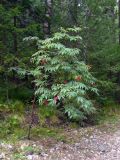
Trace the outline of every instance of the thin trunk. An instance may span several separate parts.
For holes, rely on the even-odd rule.
[[[119,0],[118,5],[119,11],[118,15],[119,19],[118,17],[119,23],[119,27],[118,25],[119,29],[119,46],[120,44],[120,0]]]
[[[114,7],[111,8],[112,18],[112,27],[113,25],[112,32],[112,42],[115,43],[116,43],[116,23],[115,25],[116,16],[114,11]]]
[[[51,33],[51,25],[52,11],[52,0],[45,0],[45,18],[43,26],[44,36],[45,34],[44,38],[45,36],[45,39],[50,37]]]
[[[78,18],[78,0],[75,0],[74,3],[74,21],[77,26],[78,20],[77,22]]]
[[[75,1],[71,0],[70,0],[68,6],[69,4],[69,10],[70,20],[73,25],[77,25],[78,21],[77,23],[78,15],[78,11],[77,13],[78,9],[78,0],[73,0]]]
[[[31,115],[29,120],[30,120],[28,128],[28,132],[27,137],[29,141],[31,138],[31,133],[32,127],[34,123],[34,114],[36,106],[35,105],[35,95],[32,102],[32,108]]]
[[[18,47],[17,49],[18,45],[17,39],[17,35],[16,31],[14,31],[13,36],[14,41],[13,39],[14,43],[13,46],[14,44],[14,52],[17,53]],[[17,24],[17,18],[18,17],[14,16],[14,27],[16,30]]]
[[[6,72],[5,76],[6,86],[6,100],[8,104],[9,100],[9,94],[8,85],[9,81],[8,83],[8,76]]]

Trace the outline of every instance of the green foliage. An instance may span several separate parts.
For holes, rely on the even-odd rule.
[[[28,86],[24,87],[26,86],[22,86],[20,87],[14,87],[9,90],[9,92],[10,96],[9,94],[10,99],[12,99],[26,102],[31,98],[33,94],[33,90],[32,89],[27,87]]]
[[[108,47],[108,46],[102,50],[98,52],[91,55],[90,57],[90,61],[93,65],[93,71],[95,74],[97,78],[98,76],[100,81],[101,80],[100,84],[100,88],[102,88],[101,93],[102,91],[101,95],[103,95],[104,99],[106,96],[106,98],[110,97],[109,98],[119,101],[120,87],[119,88],[120,82],[120,53],[119,55],[120,50],[120,46],[116,44],[114,44],[112,45]]]
[[[23,102],[17,100],[15,101],[11,101],[4,103],[6,102],[1,102],[0,105],[0,111],[5,112],[13,112],[11,113],[15,112],[19,112],[18,113],[24,112],[25,108],[25,104],[24,106]]]
[[[49,120],[49,122],[47,122],[51,125],[58,124],[59,122],[58,114],[57,109],[56,107],[48,106],[50,107],[46,106],[41,106],[38,111],[40,113],[38,113],[40,121],[40,125],[43,126],[44,126],[48,125],[46,121],[48,118]]]
[[[110,123],[114,125],[115,123],[119,123],[120,109],[120,105],[118,105],[112,102],[113,103],[109,102],[109,104],[107,104],[101,109],[100,110],[96,118],[96,122],[99,124],[110,124]]]
[[[28,84],[25,83],[27,82],[22,82],[18,85],[14,83],[7,80],[5,76],[4,79],[4,83],[1,79],[0,82],[0,100],[4,101],[5,103],[7,100],[7,95],[10,101],[18,101],[16,100],[25,102],[29,101],[29,100],[33,95],[33,90],[28,82]],[[22,79],[24,77],[23,75]],[[10,77],[12,77],[11,75]]]
[[[14,128],[18,127],[19,128],[22,121],[21,117],[20,117],[17,115],[13,115],[12,117],[8,117],[7,122],[8,124],[9,122],[10,127]]]
[[[23,38],[27,36],[41,36],[41,28],[38,22],[33,19],[35,19],[33,16],[29,15],[31,11],[31,2],[29,1],[25,2],[21,1],[22,2],[14,1],[5,1],[0,3],[0,95],[3,99],[7,100],[4,98],[8,89],[10,93],[12,89],[12,94],[9,94],[9,98],[13,100],[13,92],[15,97],[15,99],[21,99],[22,95],[23,96],[23,100],[25,100],[25,95],[27,100],[31,95],[26,96],[27,94],[27,89],[23,94],[23,90],[24,86],[22,86],[23,82],[19,76],[13,71],[9,72],[9,69],[12,67],[22,68],[27,70],[27,69],[31,67],[29,64],[29,59],[32,54],[32,52],[35,52],[35,48],[33,44],[26,49],[26,46],[24,45]],[[16,95],[15,91],[17,87],[17,93]],[[26,83],[26,88],[29,87]],[[19,90],[19,89],[21,86],[23,88]],[[24,83],[28,82],[24,80]],[[19,87],[18,82],[20,85]]]
[[[95,109],[91,100],[89,100],[89,93],[93,92],[97,94],[97,90],[94,86],[96,82],[96,80],[91,74],[89,71],[89,66],[88,66],[83,62],[79,60],[79,58],[82,54],[80,49],[78,48],[76,44],[78,43],[83,44],[82,37],[79,35],[81,31],[81,28],[72,28],[66,29],[66,30],[62,28],[59,33],[55,33],[53,37],[45,40],[38,40],[38,47],[39,51],[34,54],[32,58],[32,61],[36,64],[36,68],[32,72],[35,78],[36,90],[35,94],[38,96],[38,100],[40,105],[43,105],[44,103],[48,103],[48,106],[55,106],[57,100],[62,101],[64,107],[65,113],[67,113],[70,119],[84,119],[88,114],[92,113],[96,110]]]
[[[6,113],[2,112],[4,115],[4,119],[0,120],[0,127],[1,133],[0,138],[4,138],[8,136],[8,135],[12,135],[15,134],[16,130],[20,130],[19,129],[23,122],[23,116],[20,117],[20,115],[14,113],[14,114],[5,115],[5,114]],[[20,133],[15,136],[19,136],[21,133],[21,131],[17,133]]]
[[[34,91],[33,86],[31,86],[31,82],[35,76],[36,92],[37,97],[38,95],[39,103],[45,107],[41,107],[41,114],[42,122],[44,122],[46,117],[52,118],[52,121],[57,121],[56,114],[68,115],[70,119],[80,120],[85,119],[88,114],[94,112],[95,108],[93,107],[94,101],[91,100],[97,92],[96,87],[96,81],[90,73],[89,70],[90,66],[85,64],[83,60],[92,66],[92,71],[97,78],[100,79],[98,86],[100,90],[100,95],[96,100],[104,105],[105,105],[107,101],[114,100],[120,101],[119,94],[120,96],[120,48],[118,44],[118,35],[119,31],[118,26],[118,9],[116,1],[110,0],[92,0],[80,1],[72,0],[68,1],[64,0],[56,0],[52,3],[51,8],[54,14],[51,14],[50,34],[54,37],[44,40],[40,40],[37,38],[43,39],[45,35],[43,27],[46,18],[45,11],[47,8],[45,1],[41,0],[29,0],[15,1],[1,0],[0,7],[0,98],[5,104],[0,105],[0,110],[9,110],[13,112],[22,112],[24,105],[20,101],[26,102],[30,101]],[[31,75],[29,71],[33,69],[33,64],[31,64],[29,60],[32,54],[39,50],[33,57],[33,60],[36,66]],[[78,28],[62,29],[68,27],[73,27],[75,24]],[[27,43],[28,40],[32,40],[30,44]],[[58,27],[63,27],[59,32]],[[11,103],[7,104],[6,105],[6,101]],[[83,30],[78,26],[82,26]],[[59,114],[56,110],[60,110]],[[11,100],[16,102],[11,102]],[[56,106],[56,101],[58,102]]]
[[[25,160],[25,156],[24,155],[20,153],[16,153],[14,156],[14,158],[15,160],[22,159],[20,160]]]

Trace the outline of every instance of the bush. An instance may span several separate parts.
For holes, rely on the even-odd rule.
[[[95,86],[96,84],[96,80],[89,71],[90,67],[80,60],[82,56],[81,50],[83,46],[83,41],[81,35],[80,37],[81,28],[70,28],[66,30],[62,28],[59,33],[55,33],[53,37],[45,40],[38,40],[38,47],[39,51],[33,55],[32,60],[36,66],[32,73],[35,78],[36,89],[35,94],[37,95],[38,99],[40,105],[55,106],[63,112],[67,114],[70,119],[77,120],[82,120],[86,118],[86,116],[96,111],[88,93],[96,93],[97,95],[97,90]],[[81,46],[81,49],[78,47]]]

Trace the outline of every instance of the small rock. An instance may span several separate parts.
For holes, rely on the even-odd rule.
[[[7,149],[11,151],[13,150],[13,146],[9,144],[8,146],[7,144]]]
[[[0,155],[0,160],[5,159],[5,155],[6,154],[2,153]]]
[[[39,160],[39,156],[37,155],[28,155],[26,158],[29,160]]]
[[[26,158],[29,160],[32,160],[33,158],[33,156],[32,155],[28,155]]]
[[[38,145],[34,144],[33,143],[33,147],[36,147]]]
[[[47,157],[48,155],[46,153],[42,152],[41,153],[40,155],[43,157]]]
[[[109,146],[105,145],[99,145],[98,150],[99,148],[99,151],[103,153],[108,152],[109,152],[110,149]]]
[[[73,130],[73,134],[78,134],[78,131],[76,129],[74,132]]]

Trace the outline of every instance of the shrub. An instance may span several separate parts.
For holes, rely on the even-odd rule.
[[[43,40],[38,40],[38,51],[33,55],[32,60],[35,64],[35,68],[32,72],[35,78],[36,89],[35,94],[37,95],[38,99],[40,105],[51,106],[61,107],[62,111],[67,114],[70,119],[78,120],[82,120],[86,118],[86,116],[94,112],[95,109],[91,100],[89,94],[93,92],[97,94],[97,90],[95,86],[96,80],[89,71],[90,67],[80,60],[82,56],[81,48],[84,46],[82,38],[79,34],[80,34],[81,28],[70,28],[66,29],[61,28],[60,32],[54,34],[52,38],[50,38]]]

